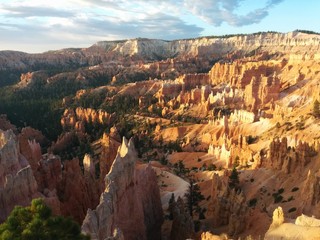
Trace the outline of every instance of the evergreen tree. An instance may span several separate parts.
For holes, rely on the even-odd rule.
[[[43,239],[48,240],[68,240],[72,239],[77,240],[84,240],[89,239],[89,237],[82,235],[80,230],[80,226],[75,222],[69,218],[65,218],[60,216],[54,217],[51,213],[51,209],[45,205],[43,199],[34,199],[32,202],[30,207],[26,207],[16,206],[11,213],[7,219],[4,223],[0,225],[0,240],[39,240]]]
[[[185,195],[185,196],[187,200],[187,205],[190,216],[192,217],[194,211],[198,211],[200,209],[199,204],[201,201],[205,199],[203,195],[201,194],[199,186],[192,180],[191,179],[189,186],[188,191]]]
[[[169,200],[169,208],[168,206],[169,214],[169,219],[172,220],[173,220],[173,209],[175,201],[175,198],[174,193],[172,193],[171,198]]]
[[[232,170],[231,175],[229,177],[229,187],[233,189],[238,189],[239,187],[239,174],[235,166],[234,166]]]

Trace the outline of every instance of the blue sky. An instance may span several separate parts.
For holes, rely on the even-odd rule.
[[[288,32],[298,29],[310,30],[320,32],[320,0],[314,0],[186,0],[56,0],[52,1],[36,0],[0,0],[0,50],[18,50],[32,53],[71,47],[87,47],[98,41],[107,40],[127,39],[141,37],[164,39],[168,40],[213,35],[219,35],[239,33],[251,33],[261,31],[273,31]]]

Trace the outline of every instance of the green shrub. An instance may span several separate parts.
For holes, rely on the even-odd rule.
[[[275,195],[274,198],[274,203],[278,203],[282,201],[283,200],[283,196],[281,195]]]
[[[248,206],[251,207],[255,207],[257,202],[257,200],[258,199],[254,198],[250,200],[249,199]]]
[[[291,207],[288,211],[288,213],[289,213],[293,212],[297,210],[294,206],[292,209]]]
[[[51,216],[51,209],[46,205],[42,199],[34,199],[32,202],[30,207],[26,207],[16,206],[3,224],[0,225],[0,239],[7,240],[15,239],[28,240],[46,239],[50,240],[59,239],[68,239],[83,240],[90,238],[81,234],[80,226],[70,218],[65,218],[61,216]]]

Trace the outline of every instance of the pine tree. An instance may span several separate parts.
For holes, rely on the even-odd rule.
[[[42,199],[34,199],[32,202],[30,207],[26,207],[16,206],[7,219],[4,223],[0,225],[0,239],[7,240],[19,239],[23,240],[44,239],[52,240],[57,239],[63,239],[86,240],[90,239],[90,238],[81,234],[81,230],[79,225],[75,222],[69,218],[65,218],[60,216],[51,216],[51,209],[46,205]]]
[[[172,193],[171,198],[169,200],[169,208],[168,206],[169,214],[169,219],[172,220],[173,220],[173,209],[175,201],[175,198],[174,193]]]
[[[192,180],[191,179],[189,186],[188,191],[185,195],[185,196],[187,200],[187,205],[190,216],[192,217],[195,210],[197,211],[199,208],[199,203],[206,198],[201,194],[199,185],[198,185]]]
[[[239,174],[235,166],[234,166],[230,176],[229,177],[229,187],[233,189],[238,189],[239,187]]]

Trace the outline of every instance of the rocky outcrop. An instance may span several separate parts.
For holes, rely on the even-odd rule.
[[[16,204],[25,206],[29,204],[32,199],[39,196],[37,189],[37,183],[33,175],[32,169],[25,158],[20,154],[19,147],[16,136],[14,134],[11,130],[4,131],[0,130],[0,210],[1,208],[0,217],[0,222],[4,221]]]
[[[280,91],[280,79],[276,76],[282,67],[281,62],[277,63],[269,61],[254,61],[238,60],[232,63],[216,63],[209,73],[211,84],[228,84],[229,86],[244,90],[244,103],[253,111],[258,109],[268,103],[278,100]]]
[[[251,111],[256,111],[263,106],[264,106],[268,103],[275,101],[279,99],[280,91],[280,82],[279,78],[275,75],[271,76],[273,77],[267,77],[263,76],[257,77],[252,77],[252,78],[249,84],[245,86],[244,97],[244,101],[247,107],[251,109]]]
[[[286,45],[291,51],[298,50],[308,50],[313,47],[315,50],[320,41],[320,36],[311,34],[309,35],[303,33],[295,32],[285,34],[279,33],[267,33],[244,35],[225,37],[227,38],[209,38],[205,37],[192,39],[169,41],[150,39],[141,39],[141,38],[115,42],[109,41],[99,42],[94,46],[126,56],[142,56],[148,59],[153,59],[161,57],[165,59],[175,56],[211,56],[215,58],[218,58],[235,50],[243,51],[248,53],[261,47],[260,51],[271,50],[274,52],[280,52],[284,50]]]
[[[253,123],[256,119],[256,117],[254,113],[253,112],[249,112],[244,110],[236,110],[230,115],[229,120],[232,123],[230,124],[237,125],[243,123]]]
[[[45,145],[47,142],[46,138],[43,136],[41,132],[30,127],[27,127],[22,129],[20,134],[18,136],[19,146],[21,154],[26,158],[31,166],[33,171],[36,171],[38,164],[38,163],[42,157],[41,149],[41,145]]]
[[[231,86],[237,87],[242,89],[252,81],[252,78],[259,78],[262,76],[269,77],[267,76],[272,76],[275,72],[279,71],[281,66],[280,63],[276,63],[269,61],[252,61],[248,60],[237,60],[231,63],[216,63],[212,68],[209,73],[210,81],[211,84],[222,84],[220,83],[228,84]]]
[[[309,217],[303,214],[296,219],[294,223],[290,223],[294,221],[285,221],[284,215],[281,207],[278,207],[273,213],[273,221],[269,229],[265,235],[264,239],[269,240],[282,240],[299,239],[303,240],[312,239],[319,239],[320,233],[320,220],[313,217]]]
[[[183,240],[187,239],[194,238],[195,235],[194,228],[193,220],[189,213],[186,211],[186,207],[182,199],[183,198],[178,197],[177,201],[173,201],[172,205],[170,207],[172,210],[173,219],[170,238],[172,240]]]
[[[74,110],[72,109],[66,109],[61,120],[61,124],[64,129],[74,129],[80,132],[85,132],[85,124],[94,124],[111,125],[114,120],[114,114],[110,114],[102,110],[97,110],[89,108],[83,108],[79,107]]]
[[[98,204],[101,191],[99,181],[95,176],[95,172],[91,172],[92,167],[85,167],[83,172],[80,167],[79,161],[78,159],[74,159],[62,162],[59,157],[51,154],[45,154],[39,162],[35,176],[39,185],[38,189],[45,197],[49,199],[48,203],[60,214],[67,216],[71,216],[80,223],[81,223],[85,216],[88,208],[93,208]],[[50,204],[52,200],[54,204]]]
[[[20,156],[19,147],[16,136],[15,135],[11,130],[4,131],[0,130],[0,150],[1,148],[0,157],[1,161],[0,176],[0,185],[3,186],[5,182],[6,174],[11,174],[15,175],[19,170],[28,165],[27,161]]]
[[[227,236],[223,237],[218,236],[213,234],[209,232],[203,232],[201,235],[201,240],[227,240],[228,238]]]
[[[293,172],[299,173],[304,170],[304,167],[311,161],[313,157],[317,155],[317,153],[314,148],[307,143],[299,141],[295,147],[289,147],[287,142],[287,138],[283,137],[281,141],[278,139],[274,139],[270,144],[270,150],[266,162],[262,162],[262,166],[276,170],[280,170],[286,173],[295,173]]]
[[[162,210],[159,190],[155,173],[152,169],[150,165],[136,165],[137,155],[132,140],[128,141],[124,139],[110,170],[105,179],[105,190],[100,199],[100,203],[95,210],[88,210],[87,215],[83,223],[82,228],[83,232],[90,235],[92,239],[104,239],[113,236],[114,231],[117,227],[123,233],[124,239],[160,239],[160,235],[162,220]]]
[[[37,72],[32,72],[22,73],[20,77],[20,81],[18,84],[19,87],[22,88],[27,87],[31,87],[38,83],[44,83],[48,76],[45,71],[35,71]]]
[[[303,188],[300,197],[303,203],[303,212],[317,217],[320,218],[320,175],[310,170],[309,171],[307,177],[304,183],[303,184]]]
[[[226,150],[226,146],[224,143],[221,147],[217,146],[215,148],[212,144],[209,146],[208,153],[209,154],[214,156],[216,160],[221,160],[225,162],[225,166],[228,167],[229,167],[230,163],[231,151],[230,152],[227,148]]]
[[[303,226],[316,227],[320,227],[320,219],[318,219],[314,217],[310,217],[306,215],[302,214],[302,215],[296,218],[295,223],[296,225]]]
[[[283,211],[281,207],[279,207],[275,209],[273,213],[272,222],[271,226],[270,226],[269,230],[279,227],[280,225],[284,223],[284,215]]]
[[[15,175],[7,174],[5,180],[4,184],[0,188],[0,196],[1,202],[0,206],[1,210],[0,218],[0,222],[4,221],[11,211],[16,205],[20,205],[24,206],[29,205],[32,199],[40,196],[37,191],[37,183],[32,173],[32,170],[30,166],[27,166],[18,171]]]
[[[207,85],[210,83],[208,74],[198,73],[200,74],[186,74],[179,76],[176,80],[176,81],[182,84],[182,91],[190,91],[190,90],[200,86]]]
[[[248,212],[248,209],[245,196],[241,190],[231,189],[228,185],[228,177],[226,176],[220,177],[214,173],[212,181],[212,187],[211,200],[208,211],[208,215],[213,218],[214,223],[214,227],[224,226],[227,225],[228,227],[228,232],[231,236],[236,235],[244,231],[246,227],[246,216]]]
[[[99,157],[100,167],[100,172],[101,176],[105,176],[110,170],[114,160],[116,157],[118,148],[119,148],[121,144],[113,137],[109,135],[104,133],[100,142],[101,144],[101,152]],[[115,136],[116,138],[118,137],[116,136]]]
[[[99,182],[94,175],[89,174],[82,174],[78,159],[72,159],[74,160],[64,162],[63,165],[62,179],[59,182],[57,186],[57,194],[61,203],[61,213],[66,216],[71,216],[80,223],[82,222],[85,217],[88,208],[93,208],[98,205],[99,199],[99,195],[101,192]]]

